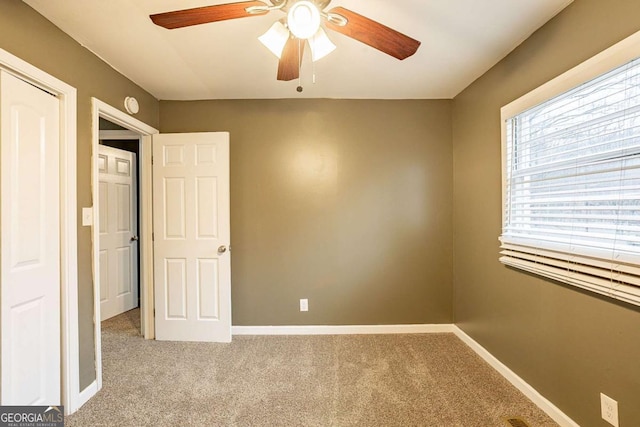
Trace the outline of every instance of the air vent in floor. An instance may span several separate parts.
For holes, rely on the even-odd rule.
[[[528,425],[523,419],[519,418],[515,418],[511,417],[505,419],[508,427],[529,427],[529,423]]]

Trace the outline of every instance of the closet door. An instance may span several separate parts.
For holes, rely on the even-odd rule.
[[[61,405],[60,339],[60,285],[60,244],[59,103],[57,98],[3,71],[0,74],[0,223],[1,228],[0,263],[1,303],[1,405]]]

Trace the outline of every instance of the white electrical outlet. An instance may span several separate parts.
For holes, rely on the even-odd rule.
[[[618,410],[618,403],[614,400],[601,392],[601,410],[602,418],[609,423],[615,427],[619,427]]]
[[[308,311],[308,299],[300,299],[300,310],[301,312],[305,312]]]

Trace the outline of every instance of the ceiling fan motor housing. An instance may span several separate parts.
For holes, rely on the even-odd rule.
[[[320,27],[321,21],[320,9],[311,1],[307,0],[299,0],[290,7],[287,16],[287,20],[288,26],[293,35],[300,39],[308,39],[316,33]]]
[[[331,0],[313,0],[313,3],[317,6],[319,10],[323,10],[326,7],[331,3]],[[270,0],[271,4],[274,6],[278,7],[284,4],[286,7],[286,4],[290,2],[294,3],[299,0]]]

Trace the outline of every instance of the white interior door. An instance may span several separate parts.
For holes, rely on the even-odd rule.
[[[138,307],[138,242],[137,217],[136,154],[107,146],[100,145],[98,156],[99,184],[99,216],[98,221],[100,245],[99,263],[100,267],[100,303],[101,321]]]
[[[153,141],[154,280],[155,285],[156,336],[157,340],[231,342],[230,252],[228,248],[230,241],[229,170],[229,133],[194,133],[190,134],[155,134]]]
[[[5,72],[0,72],[0,216],[1,242],[0,246],[1,328],[1,405],[57,405],[61,404],[60,337],[60,247],[59,102],[57,98]]]

